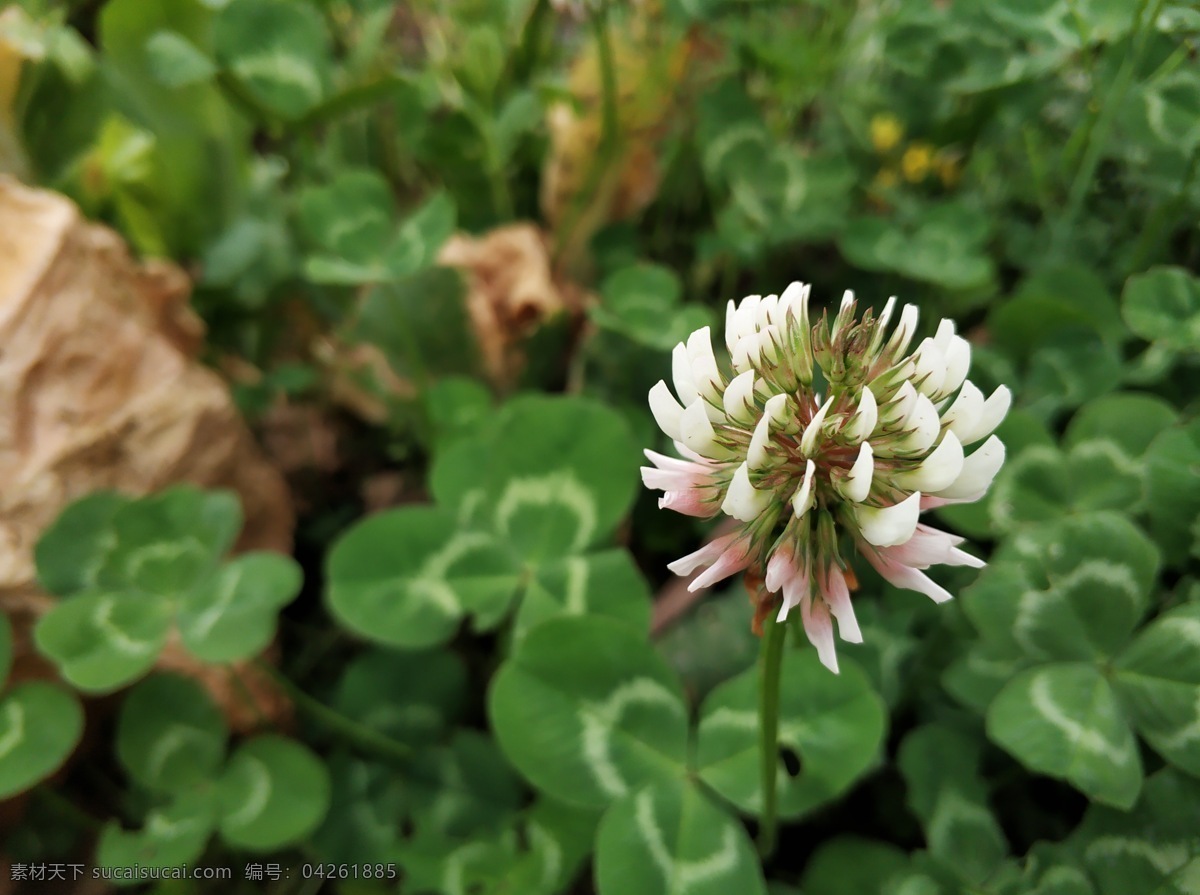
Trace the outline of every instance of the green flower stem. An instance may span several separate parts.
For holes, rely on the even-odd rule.
[[[602,123],[599,144],[583,187],[572,203],[572,207],[565,219],[555,252],[555,260],[572,259],[575,251],[579,247],[575,245],[576,232],[591,204],[598,196],[616,158],[620,143],[620,124],[618,114],[618,89],[614,54],[610,32],[607,2],[602,1],[591,12],[590,27],[596,44],[601,86]]]
[[[775,850],[777,835],[777,791],[779,704],[782,654],[787,625],[776,622],[769,622],[763,635],[760,671],[760,704],[759,708],[761,779],[763,801],[758,834],[758,849],[761,857],[766,860]]]
[[[270,677],[289,697],[297,708],[348,744],[355,747],[364,753],[392,763],[408,763],[414,754],[409,746],[378,732],[332,708],[308,694],[275,667],[258,659],[255,664],[260,671]]]
[[[1070,186],[1066,206],[1051,234],[1051,250],[1060,250],[1066,234],[1078,219],[1089,190],[1094,183],[1096,171],[1109,140],[1118,110],[1122,105],[1147,41],[1146,31],[1151,28],[1161,6],[1161,0],[1154,0],[1148,18],[1145,14],[1151,0],[1139,0],[1133,17],[1131,35],[1132,47],[1124,58],[1098,111],[1087,119],[1081,135],[1083,146],[1081,159]]]

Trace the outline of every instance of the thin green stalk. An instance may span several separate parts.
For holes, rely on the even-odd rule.
[[[601,83],[602,127],[596,154],[583,187],[575,198],[569,215],[563,228],[555,251],[556,261],[572,252],[575,231],[595,198],[614,159],[619,142],[619,124],[617,104],[617,78],[606,3],[601,2],[591,15],[590,24],[596,44]]]
[[[1095,174],[1108,141],[1118,110],[1122,105],[1146,43],[1144,29],[1150,26],[1142,21],[1151,0],[1139,0],[1134,16],[1130,51],[1123,60],[1098,113],[1084,125],[1087,129],[1082,157],[1071,184],[1065,209],[1054,226],[1051,239],[1052,251],[1058,251],[1065,235],[1078,218],[1088,191],[1094,182]],[[1162,0],[1156,0],[1148,22],[1154,22]]]
[[[408,763],[414,754],[409,746],[378,732],[330,707],[308,694],[275,667],[261,660],[256,660],[256,667],[269,676],[291,699],[297,708],[348,744],[356,747],[365,753],[395,763]]]
[[[758,852],[765,861],[775,850],[777,838],[777,792],[779,705],[782,654],[787,625],[776,622],[769,622],[763,635],[759,681],[760,699],[759,711],[760,737],[761,785],[763,802],[758,833]]]
[[[1130,260],[1127,266],[1129,274],[1137,273],[1143,269],[1156,245],[1161,239],[1167,224],[1181,212],[1187,201],[1200,161],[1200,146],[1191,153],[1186,171],[1180,185],[1172,199],[1158,207],[1143,228],[1131,254]]]
[[[602,4],[591,19],[592,26],[597,44],[598,59],[600,67],[602,94],[602,129],[600,145],[600,153],[606,160],[617,139],[618,126],[616,73],[606,6]]]

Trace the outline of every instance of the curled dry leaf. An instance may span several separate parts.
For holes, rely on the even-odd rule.
[[[545,235],[530,223],[516,223],[497,228],[479,237],[456,233],[442,248],[437,259],[440,264],[461,269],[467,281],[467,309],[484,365],[490,379],[501,388],[512,384],[524,363],[520,342],[541,322],[559,313],[579,316],[583,303],[583,292],[578,286],[555,277],[552,271]]]
[[[11,616],[21,649],[31,624],[51,602],[36,587],[33,549],[38,537],[68,503],[92,491],[106,488],[141,495],[180,482],[233,489],[240,495],[246,522],[236,549],[290,550],[294,518],[284,480],[262,455],[238,413],[221,378],[195,360],[204,326],[188,306],[189,280],[180,270],[165,262],[138,264],[114,231],[82,220],[77,208],[63,196],[0,180],[0,345],[0,519],[0,607]],[[198,663],[187,669],[200,677]]]

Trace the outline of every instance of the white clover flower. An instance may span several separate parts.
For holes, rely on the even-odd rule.
[[[921,510],[982,498],[1005,459],[1004,445],[991,433],[1008,412],[1012,395],[1003,385],[987,398],[966,378],[972,349],[950,320],[942,320],[935,334],[908,351],[917,329],[918,308],[907,304],[889,335],[894,297],[876,319],[870,309],[858,320],[853,295],[848,291],[833,322],[809,322],[809,286],[793,282],[780,296],[750,296],[728,306],[724,339],[731,363],[724,369],[714,355],[708,327],[701,328],[673,352],[674,393],[662,380],[648,393],[651,411],[684,460],[645,451],[654,466],[642,468],[644,485],[664,491],[659,506],[701,518],[725,513],[742,523],[738,530],[669,565],[680,576],[705,568],[689,587],[695,591],[746,569],[763,580],[754,627],[777,608],[776,622],[783,622],[798,605],[806,633],[826,666],[837,672],[832,623],[845,641],[862,641],[849,596],[857,581],[841,550],[850,543],[894,586],[920,591],[940,603],[952,596],[923,572],[933,564],[983,566],[983,562],[957,548],[962,539],[919,523]]]

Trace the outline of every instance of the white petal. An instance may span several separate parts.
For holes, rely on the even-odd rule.
[[[756,366],[759,361],[759,347],[757,333],[739,338],[731,355],[732,365],[735,371],[739,373]]]
[[[754,409],[753,393],[755,385],[755,371],[747,370],[733,378],[725,390],[722,401],[725,412],[728,418],[748,426],[754,419]]]
[[[683,406],[689,406],[695,401],[699,394],[693,377],[691,364],[685,343],[680,342],[674,348],[672,354],[672,375],[676,391]]]
[[[810,642],[817,650],[820,661],[834,673],[838,673],[836,650],[831,619],[828,606],[821,600],[806,600],[801,603],[802,618],[805,632]]]
[[[854,506],[855,515],[864,539],[873,545],[883,547],[900,545],[911,538],[916,527],[920,511],[920,492],[915,492],[907,498],[894,506],[880,508],[868,507],[860,504]]]
[[[737,340],[737,316],[736,318],[737,307],[733,300],[727,301],[725,325],[725,341],[728,352],[732,354],[734,346]]]
[[[956,331],[955,323],[950,318],[943,318],[940,322],[934,337],[933,337],[935,344],[944,355],[948,350]]]
[[[769,325],[775,322],[775,316],[779,300],[777,295],[768,295],[760,301],[757,309],[756,318],[756,325],[759,330],[765,329]]]
[[[918,388],[920,392],[926,395],[934,395],[939,393],[946,373],[946,361],[944,355],[932,338],[926,338],[921,342],[913,356],[914,368],[912,375],[913,380],[919,383]]]
[[[694,382],[701,395],[715,402],[719,399],[723,382],[712,347],[710,327],[704,326],[692,333],[687,342],[687,354],[689,358]]]
[[[759,470],[766,466],[768,461],[767,447],[769,440],[770,417],[765,412],[756,425],[747,451],[746,462],[751,469]]]
[[[839,313],[848,310],[855,300],[853,290],[846,289],[840,304]]]
[[[962,440],[964,445],[973,443],[991,434],[996,427],[1002,422],[1011,406],[1012,398],[1011,391],[1005,386],[999,386],[983,404],[980,417],[976,424]]]
[[[715,431],[705,409],[705,403],[703,399],[698,398],[683,410],[680,420],[680,440],[690,449],[704,456],[708,456],[715,444]]]
[[[648,399],[650,408],[658,426],[670,438],[677,441],[680,437],[681,421],[684,410],[670,390],[664,381],[660,380],[649,392]]]
[[[937,448],[928,455],[915,470],[897,474],[893,478],[901,488],[929,493],[936,492],[951,485],[961,473],[964,463],[964,453],[960,441],[952,431],[948,431]]]
[[[794,513],[797,518],[802,517],[815,502],[815,496],[812,492],[812,486],[815,473],[815,464],[812,460],[808,460],[804,477],[801,484],[797,489],[792,498],[792,505]]]
[[[857,409],[848,422],[843,430],[843,434],[853,443],[867,440],[875,429],[878,419],[878,406],[875,398],[869,387],[863,386],[860,395]]]
[[[890,321],[892,315],[897,301],[896,296],[891,296],[887,301],[884,308],[879,315],[877,323],[879,330],[885,329]]]
[[[780,393],[772,396],[765,402],[764,409],[764,415],[770,418],[773,425],[778,428],[784,427],[788,421],[788,398],[787,394]]]
[[[808,457],[812,456],[817,440],[820,434],[827,412],[835,397],[831,395],[815,414],[803,433],[801,440],[801,451],[804,456]]]
[[[769,327],[755,333],[752,338],[756,340],[756,347],[751,350],[750,354],[756,358],[756,364],[773,364],[778,358],[778,345],[781,341],[777,330]]]
[[[918,394],[910,382],[906,380],[902,384],[896,395],[880,409],[878,415],[884,422],[889,424],[902,422],[910,416],[915,406]]]
[[[762,297],[758,295],[752,295],[744,298],[738,309],[737,320],[738,338],[745,338],[754,334],[757,330],[757,309]]]
[[[795,328],[789,331],[793,336],[798,333],[808,334],[809,327],[808,303],[812,285],[798,282],[792,282],[784,291],[780,300],[787,303],[789,307],[789,315],[795,321],[790,325]]]
[[[981,418],[984,402],[982,392],[968,380],[963,382],[957,397],[942,415],[942,422],[963,441],[965,436],[972,432]]]
[[[902,426],[902,430],[912,430],[899,443],[900,449],[912,451],[924,451],[932,445],[940,433],[940,419],[936,409],[928,397],[923,394],[918,394],[914,407]]]
[[[861,503],[869,494],[874,472],[874,461],[873,452],[870,442],[865,441],[861,444],[859,453],[848,475],[841,481],[839,490],[849,500],[855,503]]]
[[[734,474],[722,505],[722,510],[734,518],[744,522],[752,521],[762,514],[771,501],[772,492],[756,490],[749,481],[747,463],[742,463]]]
[[[985,494],[1005,460],[1005,447],[998,437],[993,435],[969,456],[965,458],[962,470],[952,484],[937,493],[937,497],[967,500],[976,500]]]
[[[971,344],[965,339],[958,336],[952,336],[949,344],[944,353],[946,364],[946,372],[940,390],[940,395],[947,395],[953,392],[962,385],[969,370],[971,359]]]
[[[891,356],[897,358],[904,355],[915,333],[918,320],[918,310],[916,306],[911,304],[906,304],[903,309],[896,329],[884,350]]]

